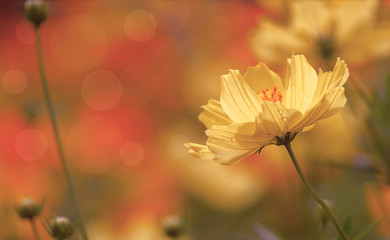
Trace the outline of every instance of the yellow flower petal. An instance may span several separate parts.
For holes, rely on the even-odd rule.
[[[253,67],[249,67],[244,75],[244,78],[248,85],[254,90],[258,93],[259,93],[264,89],[266,88],[271,89],[275,86],[277,87],[279,91],[281,91],[283,95],[284,93],[284,88],[282,82],[280,78],[276,73],[272,71],[263,63],[259,63],[259,64]]]
[[[213,126],[213,128],[206,131],[206,133],[209,137],[206,143],[210,151],[214,153],[217,161],[224,164],[230,164],[238,161],[255,152],[261,147],[270,143],[273,137],[272,135],[267,135],[263,132],[258,134],[255,121],[248,123],[237,123],[227,126]]]
[[[308,126],[303,128],[302,132],[310,131],[310,130],[314,128],[315,124],[310,125]]]
[[[294,109],[286,109],[281,103],[277,102],[264,101],[262,105],[262,112],[257,119],[260,120],[262,124],[266,130],[268,134],[281,137],[283,136],[301,120],[302,114],[298,111]]]
[[[261,100],[254,91],[248,85],[245,81],[243,77],[238,70],[230,70],[230,74],[222,75],[221,78],[221,92],[220,99],[222,108],[226,113],[229,117],[229,118],[235,122],[254,122],[255,117],[257,116],[260,110]]]
[[[292,25],[295,30],[300,32],[308,36],[319,36],[330,31],[330,15],[329,11],[324,2],[320,1],[292,1]]]
[[[303,113],[309,108],[312,102],[313,96],[315,91],[317,87],[317,75],[314,69],[312,68],[303,55],[293,55],[288,61],[286,82],[286,86],[285,96],[283,96],[283,103],[286,108],[293,108]]]
[[[346,82],[349,75],[349,71],[344,61],[339,58],[338,59],[333,71],[324,73],[320,70],[318,78],[318,85],[314,95],[314,97],[312,101],[312,106],[316,105],[322,98],[326,93],[328,91],[336,87],[340,87],[344,85]]]
[[[326,95],[324,99],[325,99],[324,102],[320,103],[322,106],[320,111],[318,111],[318,115],[316,119],[312,120],[309,124],[313,124],[313,123],[322,119],[327,118],[335,114],[341,110],[345,105],[347,101],[346,97],[345,96],[345,89],[342,87],[336,87]],[[326,109],[327,104],[328,108]]]
[[[185,147],[189,149],[189,153],[194,156],[201,159],[211,160],[215,159],[215,155],[209,150],[207,146],[199,144],[193,143],[187,143],[186,142]]]
[[[344,107],[347,100],[345,96],[344,89],[343,87],[336,87],[331,90],[322,98],[318,104],[304,114],[300,123],[295,126],[291,131],[296,132],[302,131],[303,127],[309,126],[320,120],[331,116],[335,114]]]
[[[385,57],[390,55],[390,23],[385,24],[378,24],[375,29],[372,29],[364,31],[364,34],[360,34],[358,38],[356,37],[351,41],[344,44],[342,49],[339,50],[343,53],[343,58],[349,59],[353,59],[357,63],[363,63],[368,61],[372,59],[378,58]]]
[[[234,122],[232,122],[232,121],[223,110],[219,101],[213,99],[209,100],[207,105],[203,106],[202,107],[204,111],[199,115],[198,119],[209,129],[214,125],[229,125]]]
[[[214,126],[212,129],[206,130],[206,135],[210,138],[208,139],[220,140],[220,145],[225,147],[246,149],[259,148],[265,143],[267,143],[272,137],[266,135],[265,132],[255,134],[257,129],[255,121],[249,123],[235,123],[231,125],[227,126]]]
[[[214,152],[216,156],[215,161],[221,164],[225,164],[225,165],[237,163],[257,151],[257,149],[249,149],[251,150],[239,149],[225,148],[221,146],[217,140],[209,139],[207,142],[207,146]]]
[[[362,29],[366,29],[370,28],[374,26],[374,22],[377,16],[376,13],[379,5],[379,1],[375,0],[360,0],[358,1],[336,1],[331,8],[333,20],[338,24],[334,29],[334,34],[340,44],[344,43],[348,44],[351,37],[355,36],[361,33]]]
[[[385,57],[389,55],[390,53],[390,23],[386,23],[388,24],[382,24],[377,26],[377,28],[370,31],[367,31],[368,39],[366,39],[365,46],[369,43],[368,49],[370,49],[370,52],[365,56],[370,57]]]
[[[306,43],[302,40],[300,36],[294,32],[290,30],[266,20],[262,20],[258,30],[254,32],[254,34],[250,40],[250,43],[254,53],[256,54],[259,59],[264,60],[268,62],[280,62],[290,56],[291,56],[292,52],[299,53],[306,52]]]

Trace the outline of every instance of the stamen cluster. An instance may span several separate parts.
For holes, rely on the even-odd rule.
[[[277,88],[277,86],[273,86],[275,87],[271,90],[267,88],[263,89],[262,89],[261,93],[258,93],[258,94],[263,101],[270,101],[274,102],[278,101],[281,102],[282,100],[282,94]]]

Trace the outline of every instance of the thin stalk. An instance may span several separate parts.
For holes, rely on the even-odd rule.
[[[30,220],[34,234],[36,240],[40,240],[40,239],[36,226],[34,218],[33,218]]]
[[[341,226],[336,219],[336,217],[325,203],[318,195],[303,173],[303,172],[295,156],[290,143],[283,144],[286,148],[300,177],[302,181],[309,191],[314,199],[319,203],[325,212],[329,217],[333,223],[340,235],[344,240],[349,240],[348,236],[345,234]]]
[[[41,42],[39,26],[35,26],[36,44],[38,59],[39,66],[43,88],[45,101],[49,112],[54,131],[59,153],[63,171],[65,178],[66,182],[68,186],[75,210],[76,217],[77,217],[81,235],[83,240],[88,240],[87,234],[81,215],[79,204],[76,196],[72,179],[70,172],[67,165],[62,145],[60,137],[59,130],[54,110],[50,95],[50,93],[47,82],[46,77],[43,61],[42,45]]]

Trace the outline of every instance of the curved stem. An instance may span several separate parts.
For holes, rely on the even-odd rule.
[[[64,174],[70,193],[73,204],[75,208],[75,212],[79,222],[80,232],[83,240],[88,240],[87,233],[81,216],[80,209],[76,196],[70,172],[67,165],[60,137],[59,130],[54,110],[52,103],[48,86],[46,78],[44,66],[43,61],[42,46],[40,36],[39,26],[35,26],[36,44],[38,59],[39,66],[43,88],[45,100],[50,116],[53,127],[58,148],[62,167]]]
[[[30,220],[34,234],[36,240],[40,240],[40,239],[36,226],[34,218],[30,219]]]
[[[309,191],[314,199],[319,203],[325,212],[330,218],[340,235],[344,240],[349,240],[348,236],[345,234],[341,226],[337,221],[335,216],[329,208],[325,203],[318,195],[315,191],[314,189],[306,178],[297,160],[296,159],[290,143],[283,144],[286,148],[289,154],[298,173],[302,181]]]

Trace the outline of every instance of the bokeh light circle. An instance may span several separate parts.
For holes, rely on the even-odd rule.
[[[101,173],[109,170],[116,165],[119,160],[119,150],[123,143],[123,139],[121,131],[119,127],[111,121],[103,117],[95,116],[84,118],[78,121],[70,130],[67,137],[67,148],[70,160],[75,166],[84,171],[92,173]]]
[[[123,94],[126,100],[134,104],[144,104],[149,102],[153,100],[157,96],[160,86],[160,81],[159,77],[153,68],[147,65],[141,64],[135,64],[125,69],[122,73],[120,78],[122,82],[123,90]]]
[[[16,38],[22,43],[27,44],[31,44],[35,42],[36,38],[35,39],[34,29],[32,25],[28,23],[24,20],[22,20],[16,25],[15,32]]]
[[[121,98],[122,94],[122,88],[121,83],[119,79],[116,75],[109,71],[103,70],[97,70],[87,75],[82,84],[81,88],[82,96],[86,104],[94,110],[105,111],[110,109],[117,105]]]
[[[135,166],[139,164],[143,161],[144,157],[144,149],[142,145],[137,142],[131,141],[129,141],[122,145],[121,149],[120,150],[120,157],[123,163],[129,166]]]
[[[230,36],[231,32],[231,24],[229,20],[227,18],[223,17],[213,17],[209,22],[207,26],[207,31],[210,37],[211,38],[217,41],[223,41],[227,39]]]
[[[103,59],[107,49],[107,34],[102,24],[93,17],[86,15],[73,15],[65,18],[55,25],[51,38],[51,50],[56,60],[64,67],[75,72],[86,71],[98,65]]]
[[[184,28],[187,24],[189,20],[191,12],[190,11],[190,7],[188,1],[184,0],[172,0],[168,1],[154,0],[150,6],[150,10],[156,18],[157,26],[159,30],[169,33],[174,33],[179,31]]]
[[[9,93],[12,94],[19,94],[23,92],[26,89],[27,85],[27,78],[25,74],[19,70],[10,70],[4,74],[2,81],[3,88]]]
[[[23,160],[30,161],[34,161],[40,159],[47,151],[48,143],[45,135],[41,131],[31,128],[22,130],[16,137],[15,140],[15,149],[17,153]]]
[[[156,22],[153,14],[146,10],[141,9],[137,9],[128,14],[125,19],[124,24],[124,30],[126,34],[131,40],[139,42],[147,41],[153,37],[156,31]]]

